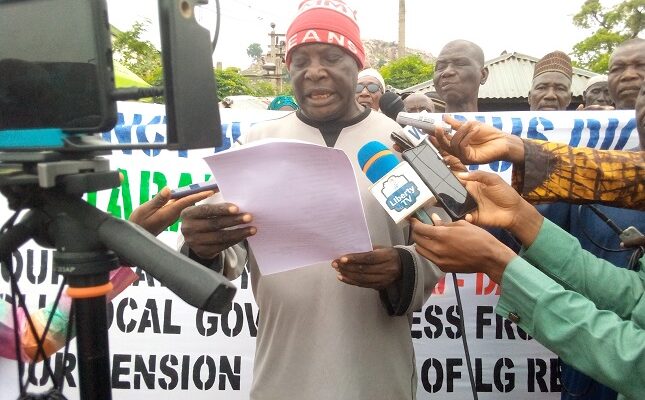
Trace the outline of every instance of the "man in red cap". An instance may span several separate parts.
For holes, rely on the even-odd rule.
[[[287,30],[286,61],[300,110],[279,119],[255,125],[243,141],[247,143],[265,138],[298,139],[343,150],[348,154],[354,168],[372,241],[380,246],[369,252],[341,255],[335,260],[263,277],[258,268],[251,248],[246,247],[245,239],[256,233],[251,210],[242,210],[232,203],[206,204],[187,209],[183,214],[182,230],[186,243],[182,250],[203,264],[221,271],[230,279],[240,275],[248,258],[254,295],[260,311],[251,399],[334,399],[415,399],[417,382],[414,353],[410,332],[411,313],[423,305],[441,275],[436,266],[419,256],[414,246],[406,246],[407,229],[396,226],[368,190],[371,184],[359,167],[356,155],[364,144],[374,140],[390,143],[389,133],[401,130],[400,126],[386,116],[360,105],[355,98],[358,71],[363,68],[365,56],[354,12],[341,1],[302,1],[299,13]]]

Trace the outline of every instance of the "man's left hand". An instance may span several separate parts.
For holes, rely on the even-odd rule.
[[[423,223],[414,218],[411,220],[413,232],[412,236],[417,252],[438,266],[443,272],[460,273],[466,273],[485,272],[495,283],[500,283],[502,275],[507,265],[516,255],[513,251],[495,238],[488,232],[483,229],[463,220],[445,223],[435,214],[432,214],[433,225]]]
[[[212,191],[206,191],[186,196],[175,200],[170,198],[171,192],[169,188],[165,187],[150,200],[142,204],[133,211],[129,218],[130,221],[139,225],[154,235],[158,235],[178,219],[182,210],[208,197],[215,193]]]
[[[400,279],[402,272],[401,261],[397,250],[392,247],[376,247],[373,251],[361,253],[348,254],[340,257],[332,262],[332,266],[338,273],[337,278],[343,282],[352,285],[379,290],[384,289]]]

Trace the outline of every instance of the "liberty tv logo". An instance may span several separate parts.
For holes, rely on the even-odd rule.
[[[418,187],[414,182],[410,181],[403,175],[392,175],[383,184],[381,192],[386,199],[386,203],[389,208],[398,212],[400,212],[411,207],[416,203],[419,196],[421,194]]]

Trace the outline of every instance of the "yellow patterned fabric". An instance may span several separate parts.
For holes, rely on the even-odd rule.
[[[566,144],[533,140],[524,140],[525,162],[523,168],[514,168],[512,178],[513,185],[524,198],[533,203],[550,202],[560,200],[573,203],[600,202],[613,206],[641,210],[645,210],[645,151],[600,150],[578,147],[571,147]]]

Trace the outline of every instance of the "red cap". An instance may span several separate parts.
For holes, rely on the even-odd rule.
[[[291,62],[292,50],[301,44],[316,43],[322,43],[335,45],[342,48],[355,58],[359,70],[363,68],[365,60],[364,48],[360,38],[360,31],[356,19],[356,13],[342,1],[320,0],[304,0],[299,7],[299,12],[287,30],[286,39],[286,63],[288,68]]]

